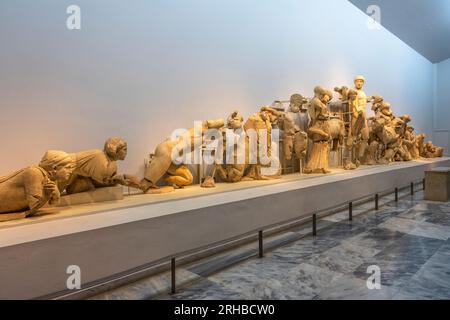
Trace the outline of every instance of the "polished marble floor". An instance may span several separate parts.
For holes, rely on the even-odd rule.
[[[140,281],[97,296],[92,299],[214,299],[223,300],[246,299],[293,299],[297,300],[326,299],[450,299],[450,203],[425,202],[421,191],[412,196],[404,193],[397,204],[391,195],[381,198],[380,211],[375,211],[373,201],[354,208],[352,222],[348,222],[348,211],[343,211],[318,221],[318,237],[311,237],[311,225],[306,225],[267,239],[265,245],[267,251],[263,259],[257,259],[255,243],[177,269],[177,278],[181,286],[177,295],[168,295],[170,277],[168,273]],[[369,266],[377,266],[381,272],[381,289],[368,289],[367,280],[372,275],[367,272]]]

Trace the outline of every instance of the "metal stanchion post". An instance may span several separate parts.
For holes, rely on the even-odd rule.
[[[317,236],[317,215],[315,214],[313,214],[313,235],[314,237]]]
[[[171,294],[176,294],[176,262],[175,258],[172,258],[171,261]]]
[[[351,201],[349,204],[349,221],[353,221],[353,204]]]
[[[264,257],[263,240],[263,231],[259,231],[258,235],[259,249],[259,258],[263,258]]]

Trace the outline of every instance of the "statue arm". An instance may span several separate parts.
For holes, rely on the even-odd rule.
[[[323,130],[318,128],[316,128],[313,127],[308,130],[308,133],[311,137],[311,135],[315,135],[316,134],[322,136],[324,138],[328,138],[329,136],[330,135]]]
[[[223,119],[217,119],[213,120],[208,120],[204,122],[203,126],[206,127],[206,130],[211,129],[219,129],[224,127],[225,125],[225,120]]]
[[[26,199],[28,203],[29,209],[26,213],[27,217],[33,215],[48,202],[52,204],[58,202],[60,197],[60,193],[57,186],[55,182],[51,181],[46,177],[42,173],[39,169],[31,168],[25,172],[24,177],[24,186]]]
[[[403,142],[408,148],[411,148],[415,145],[415,141],[406,139],[404,139]]]
[[[140,183],[140,179],[134,176],[126,174],[122,175],[116,175],[113,177],[112,178],[113,183],[115,184],[119,184],[125,186],[139,189],[141,184]]]

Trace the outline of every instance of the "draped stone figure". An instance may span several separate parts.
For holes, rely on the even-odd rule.
[[[246,166],[244,180],[267,180],[279,178],[281,175],[281,166],[277,152],[273,152],[276,147],[278,146],[272,145],[272,129],[274,125],[278,123],[282,114],[281,112],[271,107],[266,106],[261,108],[261,111],[250,116],[244,125],[244,128],[247,134],[246,141]],[[250,146],[250,139],[249,134],[255,134],[256,145]]]
[[[4,177],[0,178],[0,221],[20,218],[32,216],[37,213],[40,208],[47,204],[56,204],[59,202],[61,191],[58,186],[67,182],[71,175],[75,167],[74,160],[65,152],[52,150],[47,152],[43,157],[39,165],[27,167]],[[18,214],[10,214],[18,212]]]
[[[311,101],[309,110],[312,121],[312,125],[308,130],[308,136],[313,141],[313,145],[310,157],[304,170],[304,173],[310,174],[311,173],[330,173],[328,160],[329,152],[330,133],[329,118],[329,113],[327,107],[327,103],[333,98],[333,93],[321,86],[317,86],[314,90],[315,97]]]
[[[71,194],[90,191],[96,188],[116,186],[118,184],[138,188],[140,187],[140,182],[136,177],[129,175],[117,175],[117,161],[124,161],[127,155],[127,145],[126,141],[120,138],[115,137],[108,139],[105,143],[103,150],[89,150],[71,154],[71,156],[75,161],[76,167],[70,180],[65,189],[67,194]]]

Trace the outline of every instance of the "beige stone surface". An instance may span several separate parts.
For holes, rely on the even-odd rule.
[[[148,194],[164,194],[169,193],[174,191],[176,189],[172,186],[164,186],[156,188],[151,188],[145,193]]]
[[[73,205],[88,204],[109,201],[122,200],[124,199],[123,190],[122,186],[115,186],[113,187],[97,188],[93,190],[85,192],[61,196],[59,204],[54,205],[58,207],[75,206]]]
[[[16,213],[4,214],[0,214],[0,222],[4,222],[14,220],[26,218],[26,213],[24,212],[20,213]]]
[[[393,163],[388,165],[362,166],[354,171],[347,171],[343,169],[331,169],[331,175],[315,174],[306,175],[297,173],[284,176],[278,180],[246,181],[237,184],[223,183],[217,183],[216,188],[206,189],[202,188],[198,185],[189,186],[174,192],[155,194],[136,194],[129,196],[125,196],[123,200],[102,202],[64,207],[43,207],[37,215],[31,218],[21,220],[4,222],[0,224],[0,231],[5,228],[13,228],[21,226],[29,226],[36,223],[58,222],[61,227],[67,218],[74,218],[91,216],[100,222],[102,226],[116,225],[113,220],[103,220],[103,214],[110,214],[116,210],[126,210],[151,205],[158,207],[155,211],[145,213],[146,218],[154,217],[162,215],[159,205],[163,206],[172,213],[197,208],[197,205],[190,207],[182,205],[182,201],[191,200],[202,207],[216,205],[223,202],[230,202],[248,199],[252,197],[262,197],[273,193],[290,191],[292,185],[294,189],[300,186],[309,186],[315,183],[331,182],[342,179],[353,179],[360,176],[369,175],[375,175],[400,169],[406,169],[424,166],[440,167],[450,165],[450,158],[441,158],[437,159],[425,159],[408,162]],[[123,223],[134,221],[132,216],[123,216]],[[55,232],[59,234],[62,230],[50,230],[37,228],[41,231]],[[209,201],[203,200],[212,196],[222,199]],[[65,227],[73,231],[77,228],[72,224]],[[0,234],[0,248],[6,237],[2,239]],[[33,236],[32,234],[22,235],[26,237]]]

